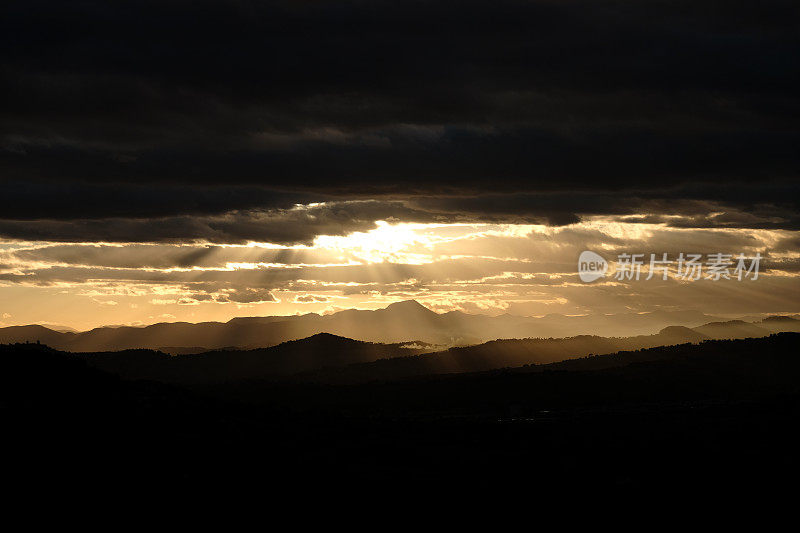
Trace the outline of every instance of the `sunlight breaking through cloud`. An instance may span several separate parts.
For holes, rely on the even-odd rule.
[[[538,225],[411,223],[377,221],[373,229],[340,235],[318,235],[310,245],[284,245],[257,241],[242,245],[85,243],[9,242],[0,245],[0,281],[6,294],[2,310],[21,323],[33,321],[35,302],[46,297],[63,302],[60,306],[82,310],[66,316],[55,309],[44,319],[80,327],[102,325],[113,315],[113,323],[147,322],[147,317],[169,313],[183,320],[222,320],[244,314],[291,314],[299,312],[324,312],[336,307],[376,308],[400,299],[416,299],[440,311],[461,309],[491,314],[584,313],[591,309],[629,309],[632,301],[655,308],[678,308],[680,294],[684,305],[717,310],[743,308],[746,298],[760,297],[759,312],[796,311],[796,300],[788,296],[798,289],[800,254],[791,247],[797,233],[785,230],[673,228],[663,223],[625,222],[611,218],[592,217],[583,222],[560,227]],[[690,286],[678,280],[647,284],[624,283],[611,279],[587,287],[576,276],[576,258],[585,248],[601,252],[611,260],[621,252],[654,253],[700,252],[763,253],[763,275],[755,294],[750,286]]]

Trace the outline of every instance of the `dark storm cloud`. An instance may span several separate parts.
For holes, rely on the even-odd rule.
[[[406,202],[415,209],[463,219],[489,222],[526,223],[538,222],[556,226],[577,223],[582,215],[650,215],[640,218],[625,218],[632,222],[664,223],[679,227],[785,228],[800,229],[800,188],[791,186],[765,187],[752,191],[750,187],[733,184],[719,184],[719,194],[693,187],[685,187],[649,190],[632,188],[622,192],[598,190],[594,191],[549,192],[506,194],[488,193],[470,196],[418,196]]]
[[[732,212],[722,226],[797,227],[800,64],[796,1],[553,1],[447,2],[393,2],[5,2],[0,11],[0,174],[3,180],[4,220],[38,220],[27,233],[18,222],[1,225],[1,236],[101,241],[116,231],[120,240],[138,241],[148,231],[157,239],[259,240],[268,236],[284,243],[308,239],[290,228],[269,232],[208,229],[203,217],[255,210],[281,210],[300,203],[369,196],[408,203],[401,220],[459,216],[465,219],[571,223],[583,214],[629,214],[646,207],[663,216],[695,201],[688,225],[715,225],[706,215],[714,208]]]
[[[182,215],[210,215],[224,213],[235,207],[239,209],[285,209],[297,204],[319,199],[320,195],[311,195],[281,193],[254,186],[238,186],[222,187],[163,184],[111,183],[87,183],[79,180],[39,181],[9,179],[3,181],[3,210],[0,216],[4,219],[27,220],[45,219],[68,220],[115,218],[139,218]]]
[[[190,246],[179,246],[159,244],[95,245],[60,244],[5,252],[0,252],[0,268],[4,268],[2,262],[11,258],[23,263],[46,263],[95,266],[110,268],[129,268],[166,269],[199,267],[200,268],[225,268],[228,263],[262,263],[284,265],[326,263],[334,263],[339,262],[338,254],[308,249],[270,249],[243,247],[227,247],[210,245]]]
[[[720,202],[682,198],[673,191],[650,191],[643,193],[631,190],[625,194],[605,192],[558,192],[503,194],[490,193],[468,196],[408,196],[401,200],[340,200],[285,209],[281,208],[216,212],[225,202],[211,202],[201,207],[193,206],[198,212],[171,216],[131,217],[124,207],[113,213],[113,204],[106,206],[89,219],[67,209],[41,210],[46,219],[30,216],[14,220],[0,219],[0,237],[30,241],[140,243],[144,242],[242,244],[252,241],[286,245],[311,244],[317,235],[340,235],[374,229],[378,220],[424,223],[531,223],[561,226],[579,222],[583,216],[599,215],[634,223],[659,223],[678,228],[715,228],[800,229],[800,219],[793,194],[766,204],[757,200],[762,197],[755,190],[751,200]],[[200,254],[177,265],[203,264],[208,255]],[[176,203],[176,210],[186,210],[191,206]],[[97,254],[109,254],[108,249],[96,249]],[[92,249],[82,249],[81,253],[92,254]],[[9,208],[13,212],[22,210],[18,206]]]
[[[410,209],[397,202],[351,201],[282,210],[232,212],[211,216],[178,216],[155,218],[101,218],[97,219],[10,221],[0,219],[0,236],[13,239],[64,242],[171,242],[175,243],[202,242],[229,244],[243,244],[252,241],[286,244],[311,244],[316,235],[343,235],[356,231],[366,231],[376,228],[375,220],[409,219],[424,222],[439,220],[429,213]]]

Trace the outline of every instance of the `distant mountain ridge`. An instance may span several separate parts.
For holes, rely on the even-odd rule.
[[[596,335],[611,337],[650,335],[668,326],[694,327],[708,325],[707,330],[697,331],[713,338],[742,338],[748,336],[761,336],[778,331],[792,331],[800,321],[787,317],[772,317],[759,323],[734,326],[727,323],[711,327],[719,318],[693,311],[574,316],[550,315],[541,318],[503,315],[493,317],[456,311],[439,314],[412,300],[394,303],[379,310],[345,310],[329,315],[310,314],[291,316],[241,317],[225,322],[189,323],[185,322],[159,323],[143,327],[122,326],[97,328],[83,332],[55,331],[40,325],[0,327],[0,343],[39,342],[61,350],[78,352],[113,351],[128,349],[164,349],[171,353],[199,352],[227,348],[248,349],[263,348],[325,332],[368,342],[389,343],[407,342],[414,339],[424,342],[446,346],[473,345],[497,339],[522,338],[560,338],[581,335]]]
[[[577,317],[554,315],[538,318],[503,315],[495,317],[470,314],[457,311],[441,314],[434,312],[414,300],[394,303],[379,310],[345,310],[329,315],[310,314],[291,316],[239,317],[226,322],[187,323],[183,322],[159,323],[143,327],[122,326],[97,328],[83,332],[55,331],[39,325],[0,327],[0,343],[40,342],[61,350],[81,352],[172,347],[178,353],[185,353],[185,347],[197,347],[200,351],[233,347],[244,349],[267,347],[325,332],[371,342],[394,343],[417,339],[425,342],[450,346],[475,344],[499,338],[562,337],[580,334],[596,334],[615,336],[652,333],[668,325],[697,326],[717,319],[698,313],[655,313]]]
[[[529,365],[568,365],[573,360],[593,356],[687,344],[695,344],[711,340],[728,340],[766,337],[776,333],[800,331],[800,320],[784,317],[781,321],[775,320],[766,323],[780,323],[776,331],[768,331],[761,322],[761,327],[739,321],[717,322],[695,328],[687,328],[683,326],[667,326],[657,334],[626,337],[605,337],[584,335],[561,338],[502,339],[471,346],[457,347],[435,353],[429,353],[397,359],[382,360],[326,370],[309,375],[307,379],[343,383],[353,383],[377,380],[390,380],[428,375],[479,372],[504,368],[517,368]],[[609,360],[599,359],[606,365]]]
[[[559,338],[500,339],[472,346],[456,347],[444,351],[376,361],[319,371],[307,378],[313,380],[348,383],[377,380],[390,380],[427,375],[480,372],[497,369],[549,364],[594,355],[603,355],[617,352],[691,343],[695,344],[710,339],[706,335],[682,326],[669,326],[657,334],[628,337],[604,337],[587,335]]]
[[[419,354],[431,350],[431,346],[416,340],[416,348],[407,348],[405,343],[387,344],[364,342],[326,333],[319,333],[304,339],[288,341],[272,347],[250,350],[219,350],[196,354],[171,356],[151,350],[128,350],[113,352],[89,353],[81,357],[91,365],[105,371],[114,373],[129,379],[145,379],[177,383],[233,382],[242,380],[271,379],[314,370]]]
[[[288,341],[276,346],[251,350],[216,350],[197,354],[169,355],[149,350],[128,350],[112,352],[88,353],[83,357],[92,365],[130,379],[146,379],[185,384],[206,384],[262,380],[282,380],[339,383],[353,383],[380,380],[392,380],[429,375],[476,372],[565,362],[591,356],[677,345],[697,344],[711,339],[697,330],[681,326],[668,326],[656,334],[627,337],[605,337],[585,335],[561,338],[502,339],[471,346],[435,351],[436,346],[419,341],[389,344],[365,342],[327,333],[319,333],[304,339]],[[708,326],[724,338],[736,338],[743,333],[740,320],[724,323],[713,323]]]

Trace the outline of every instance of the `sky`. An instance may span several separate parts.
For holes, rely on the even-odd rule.
[[[47,323],[83,329],[100,325],[229,319],[235,316],[329,312],[349,307],[376,308],[398,300],[415,298],[435,310],[532,315],[691,309],[725,315],[799,312],[800,171],[800,38],[797,2],[693,1],[387,1],[5,2],[0,7],[0,191],[0,325]],[[613,263],[620,253],[725,253],[763,256],[758,280],[601,280],[587,285],[577,278],[577,256],[592,249]]]

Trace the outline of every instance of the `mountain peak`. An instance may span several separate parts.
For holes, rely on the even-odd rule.
[[[657,333],[662,334],[668,334],[685,333],[689,332],[696,333],[692,329],[685,326],[667,326],[663,328]]]
[[[312,335],[303,339],[297,339],[300,340],[309,340],[334,341],[355,341],[352,339],[339,335],[332,334],[327,332],[321,332]]]
[[[671,337],[673,342],[698,342],[702,340],[708,339],[708,336],[693,329],[683,326],[667,326],[659,331],[658,335],[665,337]]]
[[[415,300],[406,300],[404,301],[396,302],[391,304],[386,307],[386,310],[402,311],[407,312],[420,312],[435,313],[429,309]]]
[[[798,319],[794,318],[790,316],[780,315],[774,315],[766,317],[761,321],[765,323],[774,322],[798,322]]]
[[[360,344],[367,344],[362,341],[355,340],[350,338],[325,332],[321,332],[307,337],[284,342],[278,345],[284,347],[312,346],[317,347],[349,345]]]

